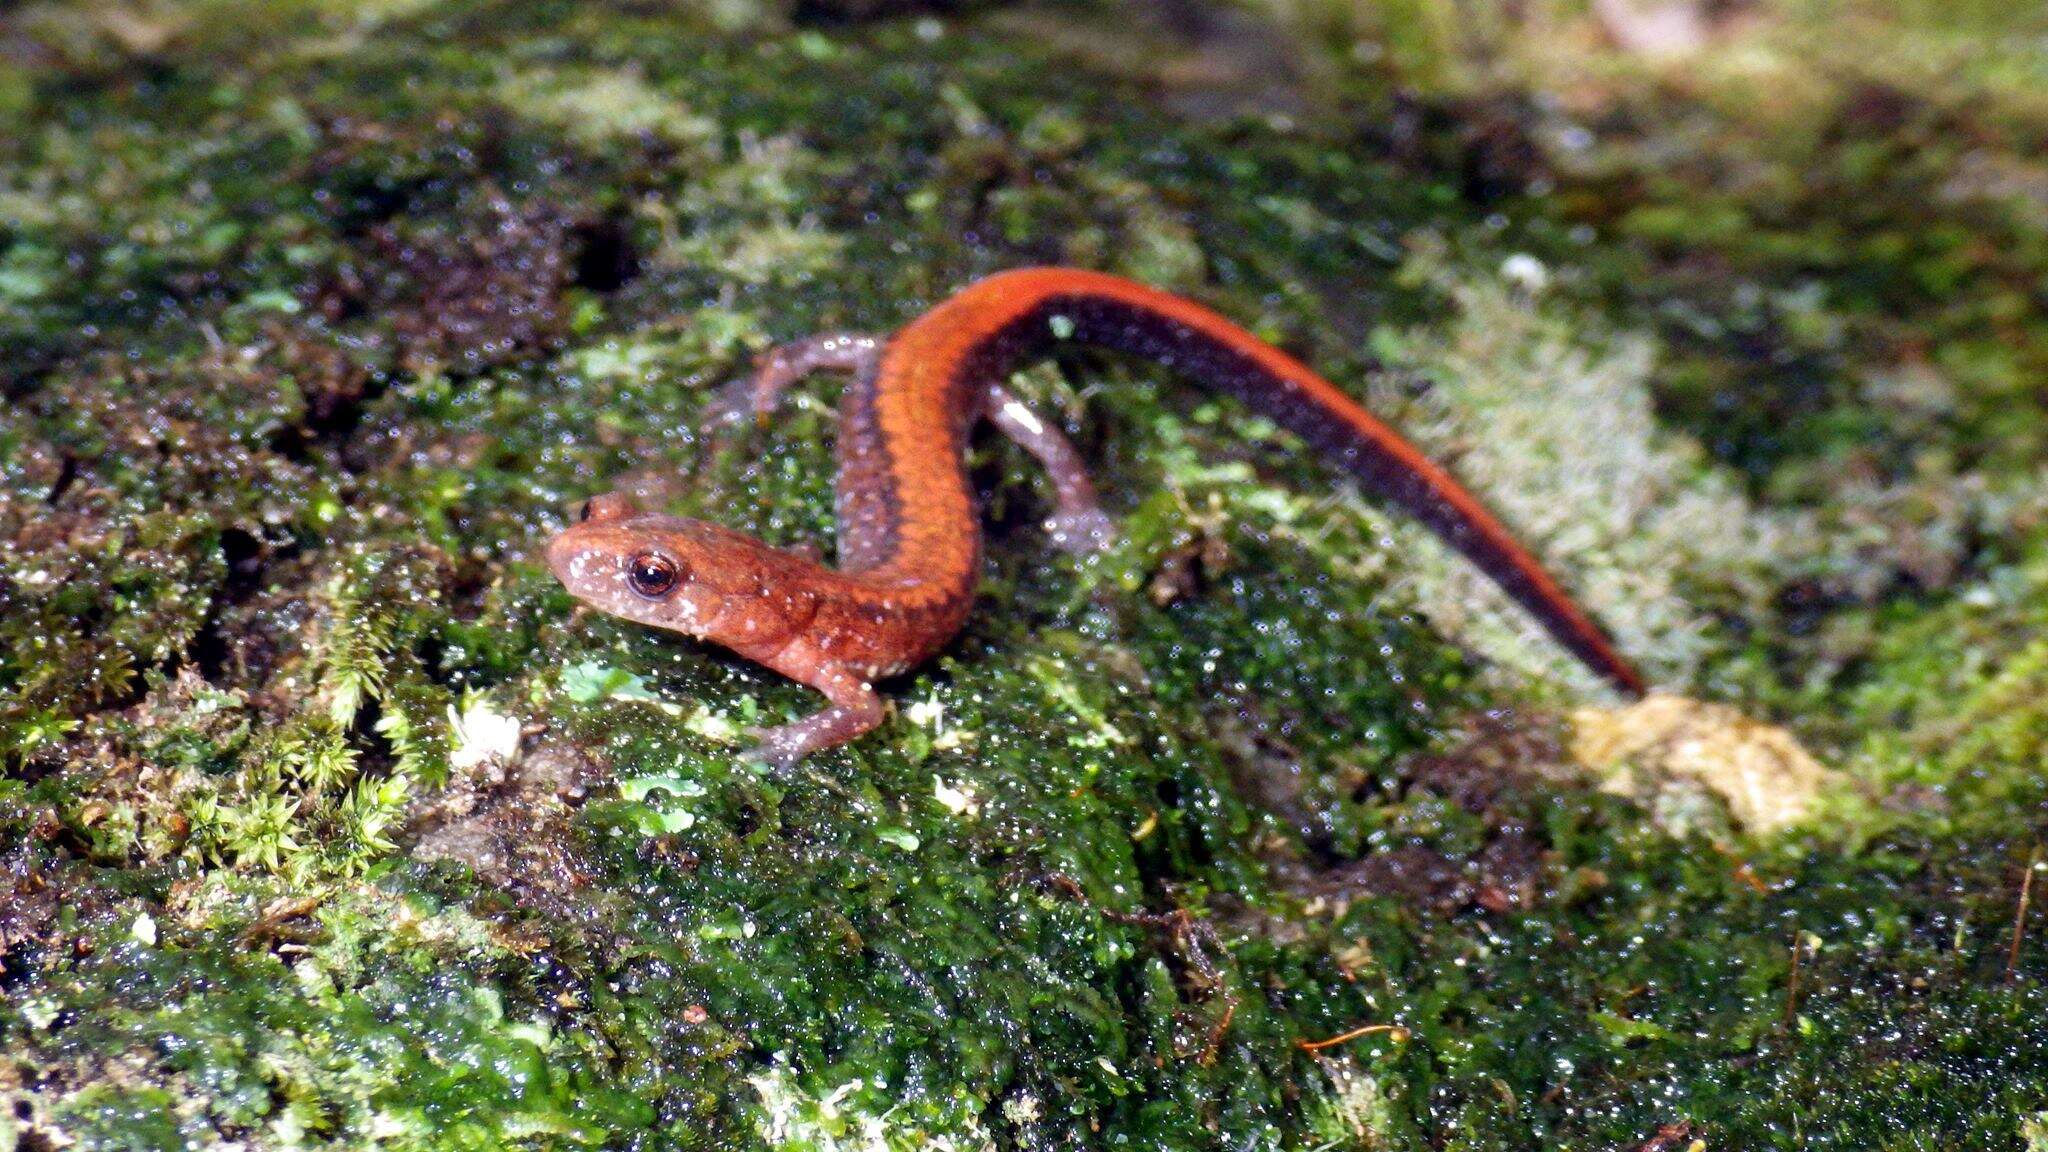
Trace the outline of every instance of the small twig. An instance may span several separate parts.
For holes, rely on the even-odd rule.
[[[1735,878],[1758,894],[1768,894],[1770,888],[1757,875],[1750,864],[1733,851],[1721,845],[1715,845],[1715,850],[1731,862]]]
[[[1211,993],[1222,985],[1222,973],[1201,946],[1204,940],[1215,943],[1213,929],[1183,908],[1164,913],[1119,911],[1096,904],[1072,877],[1056,873],[1045,877],[1051,886],[1111,922],[1163,932],[1200,983],[1203,991]]]
[[[1801,944],[1799,931],[1795,928],[1792,938],[1791,957],[1784,1022],[1789,1029],[1795,1023],[1800,968]]]
[[[1223,971],[1202,947],[1205,940],[1214,947],[1217,943],[1212,929],[1183,908],[1163,913],[1121,911],[1097,905],[1074,878],[1057,872],[1044,877],[1051,887],[1069,898],[1089,908],[1108,921],[1161,933],[1185,966],[1182,979],[1189,992],[1205,1001],[1221,995],[1225,1010],[1196,1058],[1202,1066],[1214,1064],[1238,1006],[1238,997],[1230,988]]]
[[[280,898],[272,901],[262,909],[258,918],[240,933],[239,942],[244,948],[279,942],[290,944],[318,940],[325,931],[318,922],[292,928],[292,923],[309,917],[322,905],[318,897],[301,896]]]
[[[2024,927],[2030,904],[2033,877],[2041,862],[2041,850],[2037,846],[2030,854],[2023,876],[2014,919],[2006,966],[2006,977],[2008,981],[2016,979],[2019,957],[2024,935]]]
[[[1679,1122],[1661,1125],[1649,1139],[1636,1146],[1633,1152],[1673,1152],[1682,1147],[1702,1147],[1704,1142],[1699,1139],[1701,1131],[1700,1126],[1689,1120],[1683,1120]]]
[[[1205,1067],[1213,1065],[1220,1052],[1221,1043],[1232,1021],[1237,1005],[1237,1000],[1233,995],[1225,1002],[1225,1010],[1221,1019],[1212,1030],[1204,1049],[1198,1058],[1198,1063]]]
[[[1410,1038],[1410,1032],[1406,1027],[1395,1024],[1374,1024],[1353,1029],[1332,1037],[1317,1041],[1297,1041],[1297,1046],[1303,1050],[1313,1052],[1344,1043],[1373,1033],[1388,1032],[1396,1043],[1404,1043]]]

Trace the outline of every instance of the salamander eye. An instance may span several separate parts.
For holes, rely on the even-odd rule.
[[[673,559],[656,552],[642,552],[632,557],[627,566],[626,573],[627,582],[635,593],[650,600],[663,598],[675,589],[680,582],[681,574],[679,566]]]

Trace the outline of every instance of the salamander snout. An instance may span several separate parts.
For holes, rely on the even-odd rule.
[[[557,579],[572,593],[586,599],[594,581],[615,564],[598,542],[591,539],[589,535],[572,527],[552,538],[547,544],[545,555],[548,566]]]
[[[580,550],[572,532],[563,532],[552,538],[546,546],[545,557],[549,568],[558,579],[573,591],[571,576],[578,568],[576,557]]]
[[[755,588],[760,584],[746,558],[767,548],[728,531],[681,518],[641,512],[618,496],[593,499],[581,518],[547,542],[546,558],[549,568],[566,589],[579,600],[607,614],[692,635],[712,638],[733,587]]]

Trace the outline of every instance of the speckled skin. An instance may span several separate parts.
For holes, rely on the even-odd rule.
[[[1446,471],[1305,366],[1204,307],[1114,276],[1049,267],[1002,273],[971,285],[884,341],[855,334],[817,337],[772,352],[751,384],[754,411],[765,416],[788,383],[813,370],[833,367],[855,374],[842,402],[838,481],[839,567],[703,522],[640,512],[619,496],[598,497],[548,548],[549,564],[572,594],[607,613],[711,641],[824,692],[831,706],[806,719],[761,733],[760,756],[786,764],[874,729],[886,715],[872,682],[906,671],[938,651],[965,623],[980,570],[981,528],[963,458],[972,423],[986,417],[1048,467],[1059,506],[1048,525],[1060,546],[1081,549],[1104,545],[1112,535],[1078,455],[1066,440],[1003,391],[1001,382],[1013,367],[1063,341],[1101,346],[1154,360],[1248,404],[1304,438],[1317,452],[1409,510],[1480,566],[1581,660],[1632,696],[1644,691],[1639,675],[1524,547]]]

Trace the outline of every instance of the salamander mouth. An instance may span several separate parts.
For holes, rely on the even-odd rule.
[[[571,537],[574,533],[562,532],[550,539],[545,549],[545,560],[551,571],[564,585],[568,585],[576,556],[579,551]]]

